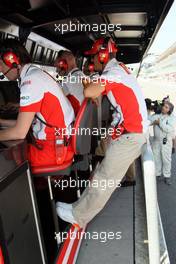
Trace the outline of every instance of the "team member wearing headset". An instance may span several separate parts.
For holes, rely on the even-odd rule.
[[[163,105],[162,110],[160,114],[155,114],[149,117],[151,124],[154,128],[154,136],[152,142],[152,148],[154,156],[156,171],[156,175],[159,179],[163,174],[165,181],[165,183],[169,185],[171,184],[171,160],[173,141],[175,130],[175,126],[176,120],[174,115],[172,115],[174,108],[173,104],[168,101],[165,101]]]
[[[19,41],[10,39],[5,41],[1,44],[0,53],[0,72],[10,80],[19,80],[20,96],[20,104],[18,117],[16,121],[6,120],[0,119],[0,125],[10,126],[7,129],[0,131],[0,141],[11,140],[24,139],[29,131],[30,127],[32,127],[32,133],[34,138],[35,144],[29,144],[28,158],[32,166],[51,165],[60,164],[67,160],[72,160],[73,156],[73,151],[68,147],[68,151],[64,153],[64,157],[60,157],[57,152],[57,142],[63,142],[62,128],[63,129],[69,128],[74,118],[74,112],[70,103],[64,95],[61,88],[55,80],[49,75],[37,67],[31,64],[31,60],[27,50],[23,47]],[[61,141],[57,141],[56,139],[61,139]]]
[[[106,154],[98,169],[95,173],[91,184],[87,187],[78,201],[72,204],[57,202],[57,214],[64,220],[71,223],[75,223],[82,227],[101,211],[116,188],[119,182],[121,181],[130,165],[141,153],[141,148],[146,141],[146,134],[148,126],[146,105],[140,88],[135,79],[124,65],[116,60],[117,47],[111,38],[101,38],[94,42],[92,49],[85,54],[92,55],[95,68],[95,70],[102,73],[100,83],[83,82],[85,87],[84,92],[85,97],[95,99],[101,94],[106,94],[117,113],[119,119],[115,129],[121,132],[121,136],[113,135],[114,140],[112,140],[107,149]],[[101,181],[106,182],[106,190],[102,190],[101,185]],[[99,184],[94,185],[95,181]]]
[[[60,50],[58,54],[57,58],[54,64],[57,70],[58,74],[61,79],[61,85],[63,89],[65,95],[67,96],[71,103],[74,109],[76,115],[78,113],[80,106],[84,99],[83,90],[82,77],[83,79],[84,75],[82,71],[78,69],[77,64],[76,66],[76,61],[75,57],[71,51],[65,50]],[[62,80],[62,76],[64,77]]]

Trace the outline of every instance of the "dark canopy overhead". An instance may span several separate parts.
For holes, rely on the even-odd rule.
[[[114,31],[110,30],[106,35],[111,35],[118,45],[120,50],[117,58],[127,63],[139,62],[142,58],[146,51],[150,46],[157,32],[169,10],[174,0],[81,0],[76,1],[74,0],[17,0],[13,1],[9,0],[0,0],[0,16],[24,29],[30,29],[34,32],[55,42],[75,52],[79,51],[82,52],[85,50],[90,48],[93,40],[103,35],[95,29],[99,29],[101,24],[105,25],[101,28],[103,33],[106,26],[108,30],[107,24],[112,24],[116,25],[120,24],[121,30],[120,32],[118,26]],[[59,25],[65,25],[76,24],[78,29],[74,32],[69,30],[63,34],[60,32],[58,27]],[[83,24],[92,26],[86,30],[80,31],[79,28]],[[97,28],[94,25],[97,24]]]

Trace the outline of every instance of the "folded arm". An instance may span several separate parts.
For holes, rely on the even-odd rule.
[[[3,127],[11,127],[15,126],[16,122],[16,120],[10,120],[4,119],[0,119],[0,126]]]
[[[87,98],[95,99],[101,95],[105,90],[105,84],[104,86],[101,82],[99,83],[95,83],[91,82],[89,83],[85,81],[83,82],[84,88],[84,96]]]
[[[24,139],[26,136],[29,130],[35,115],[35,112],[20,112],[16,121],[15,122],[14,126],[8,128],[0,131],[0,141],[13,140]],[[8,119],[7,121],[9,121]]]

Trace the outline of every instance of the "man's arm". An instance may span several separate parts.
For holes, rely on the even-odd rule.
[[[84,90],[84,95],[86,98],[90,98],[95,99],[101,95],[105,90],[105,84],[104,86],[101,82],[97,83],[92,83],[94,82],[89,83],[87,80],[83,80]]]
[[[16,124],[12,127],[5,129],[1,131],[0,132],[0,141],[13,140],[24,139],[26,136],[29,130],[35,115],[35,112],[20,112],[16,121]]]

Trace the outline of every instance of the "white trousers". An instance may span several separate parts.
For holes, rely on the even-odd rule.
[[[165,143],[164,145],[162,140],[159,140],[161,141],[153,139],[152,144],[152,148],[154,156],[155,165],[156,171],[156,176],[160,176],[163,174],[164,177],[169,178],[171,175],[171,165],[172,147],[173,143],[171,138],[169,138],[168,137],[166,145]]]

